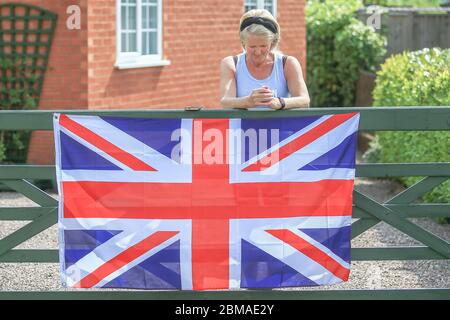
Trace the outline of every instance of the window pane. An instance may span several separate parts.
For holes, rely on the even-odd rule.
[[[148,10],[148,6],[143,6],[142,9],[142,28],[146,29],[149,28],[149,23]]]
[[[264,0],[261,2],[260,2],[257,0],[245,0],[244,3],[244,11],[246,12],[253,9],[265,9],[272,13],[273,15],[274,11],[274,1],[272,0]]]
[[[120,23],[120,39],[118,39],[118,44],[121,51],[125,53],[133,52],[137,52],[143,55],[149,55],[158,54],[159,43],[158,36],[159,32],[158,17],[159,9],[158,11],[159,0],[121,0],[119,10],[121,16]],[[142,13],[138,17],[138,5],[141,6],[140,10]]]
[[[131,33],[127,36],[129,36],[129,52],[136,52],[137,50],[137,40],[136,33]]]
[[[158,17],[157,6],[151,6],[150,9],[150,28],[157,28],[157,19]]]
[[[246,0],[244,3],[244,11],[246,12],[253,9],[257,9],[257,0]]]
[[[264,0],[264,9],[265,9],[272,13],[273,15],[274,13],[273,0]]]
[[[125,6],[121,7],[121,29],[123,30],[127,29],[127,23],[126,25],[127,17],[127,13],[126,11],[127,7],[123,7]]]
[[[245,6],[244,11],[246,12],[251,10],[256,9],[256,6]]]
[[[143,32],[142,44],[143,44],[142,54],[145,55],[153,54],[157,54],[157,32]]]
[[[142,35],[142,54],[144,55],[149,54],[149,47],[148,43],[149,41],[148,32],[143,32]]]
[[[142,7],[142,28],[145,29],[156,29],[158,26],[157,27],[158,10],[157,6],[147,5],[146,5]]]
[[[128,22],[128,29],[131,30],[135,30],[137,29],[136,16],[136,7],[130,7],[128,11],[129,15]]]
[[[157,54],[157,32],[149,32],[149,52],[147,53],[152,54]]]
[[[127,52],[127,34],[125,33],[121,33],[121,52]]]

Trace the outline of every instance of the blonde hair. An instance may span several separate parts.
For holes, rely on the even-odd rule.
[[[278,32],[274,33],[265,27],[261,25],[257,24],[253,24],[247,27],[242,31],[239,32],[240,40],[244,47],[250,35],[257,36],[262,36],[267,38],[271,43],[271,50],[276,50],[278,46],[279,42],[281,38],[281,30],[279,24],[273,16],[268,10],[264,9],[254,9],[247,12],[241,17],[239,25],[239,29],[245,19],[252,17],[261,17],[270,20],[275,25]]]

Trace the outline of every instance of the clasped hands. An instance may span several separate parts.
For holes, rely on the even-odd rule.
[[[280,101],[274,94],[273,92],[269,87],[265,86],[260,87],[262,88],[254,89],[248,98],[248,103],[250,107],[263,106],[267,106],[271,108],[272,109],[278,110],[282,107]]]

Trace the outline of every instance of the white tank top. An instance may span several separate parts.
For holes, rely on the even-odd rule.
[[[260,80],[254,78],[250,73],[247,67],[246,60],[246,54],[243,53],[238,56],[236,67],[236,87],[237,97],[242,97],[249,96],[253,90],[265,86],[269,87],[271,90],[275,91],[276,96],[286,98],[290,96],[288,89],[287,82],[284,74],[283,61],[283,55],[274,52],[274,65],[271,74],[267,78]]]

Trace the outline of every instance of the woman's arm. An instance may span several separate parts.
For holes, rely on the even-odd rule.
[[[245,109],[251,107],[247,97],[236,98],[236,86],[235,73],[236,71],[232,55],[223,59],[221,63],[220,70],[220,91],[221,99],[220,103],[223,108],[240,108]]]
[[[285,109],[296,108],[309,108],[310,100],[308,90],[306,84],[304,80],[301,66],[299,62],[295,57],[289,56],[286,61],[286,64],[284,69],[289,91],[292,97],[288,98],[284,98],[286,105]]]

